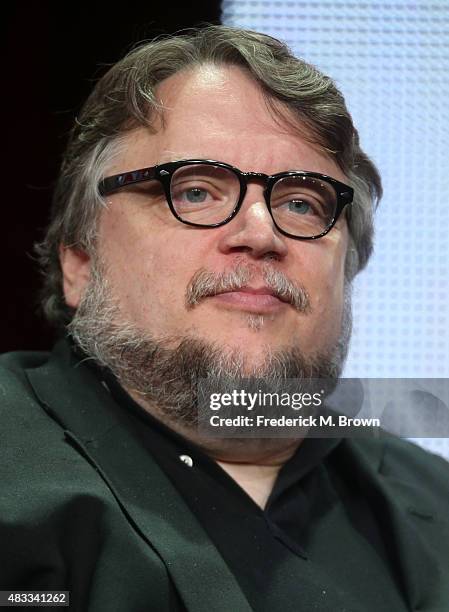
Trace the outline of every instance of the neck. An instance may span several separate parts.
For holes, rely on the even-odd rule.
[[[201,448],[202,451],[218,463],[257,504],[263,509],[265,506],[279,472],[284,464],[292,457],[301,442],[301,439],[271,438],[209,438],[201,435],[195,426],[191,427],[183,426],[156,409],[137,394],[128,390],[133,399],[153,416],[178,433]]]
[[[264,509],[267,501],[272,490],[278,475],[282,467],[295,452],[301,440],[289,440],[283,442],[290,442],[281,449],[266,455],[257,462],[229,461],[221,460],[214,457],[217,462],[239,485],[253,500],[258,506]]]

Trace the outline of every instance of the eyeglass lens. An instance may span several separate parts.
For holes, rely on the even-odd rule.
[[[221,223],[231,215],[240,197],[240,183],[238,177],[232,170],[218,166],[196,164],[181,167],[174,172],[171,181],[171,197],[173,206],[179,217],[185,221],[202,225]],[[298,175],[280,178],[273,186],[270,198],[272,214],[278,226],[285,231],[294,235],[305,237],[317,235],[327,229],[331,224],[336,211],[337,195],[331,184],[316,178]]]

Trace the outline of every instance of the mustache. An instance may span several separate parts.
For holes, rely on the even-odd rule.
[[[302,284],[292,281],[283,273],[268,264],[261,268],[250,264],[240,264],[232,270],[221,273],[215,273],[202,268],[194,274],[187,288],[185,302],[188,309],[195,307],[199,302],[205,298],[229,291],[237,291],[245,288],[254,278],[262,276],[264,283],[273,293],[278,298],[292,305],[299,312],[307,315],[311,310],[310,298],[307,291]]]

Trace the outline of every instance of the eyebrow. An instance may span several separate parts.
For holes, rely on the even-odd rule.
[[[204,159],[201,157],[197,158],[199,157],[186,156],[185,154],[181,154],[173,151],[166,151],[168,150],[164,151],[161,157],[160,161],[158,161],[158,165],[171,162],[189,159]]]
[[[208,160],[221,161],[213,156],[196,153],[188,152],[184,152],[182,153],[174,151],[165,150],[162,154],[159,161],[157,162],[157,166],[165,163],[189,160]]]

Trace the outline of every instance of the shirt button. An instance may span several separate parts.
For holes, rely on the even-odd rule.
[[[193,461],[191,457],[183,454],[179,456],[179,459],[189,467],[192,467],[193,465]]]

